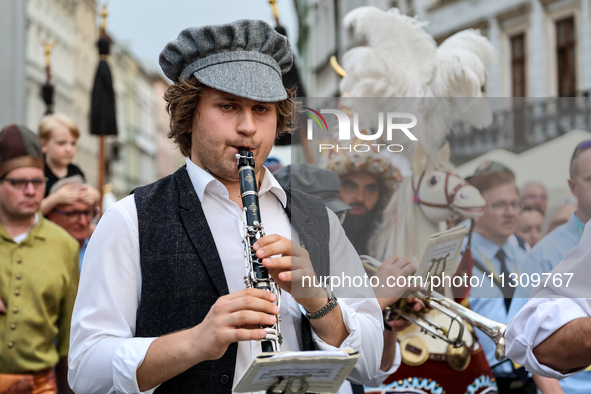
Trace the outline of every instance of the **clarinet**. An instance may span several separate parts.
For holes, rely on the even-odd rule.
[[[258,189],[255,174],[255,166],[253,153],[247,149],[241,149],[235,156],[238,163],[241,197],[243,205],[244,224],[243,239],[245,260],[247,271],[245,278],[246,287],[266,290],[276,295],[276,305],[280,306],[280,296],[279,289],[269,274],[267,268],[263,266],[261,261],[252,247],[259,239],[265,236],[260,216],[260,207],[258,195]],[[260,325],[267,333],[266,337],[261,342],[262,352],[279,352],[282,339],[279,328],[280,316],[278,315],[274,325],[270,326]]]

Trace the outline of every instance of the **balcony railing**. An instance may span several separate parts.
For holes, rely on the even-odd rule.
[[[458,165],[485,153],[490,150],[500,148],[519,153],[553,139],[575,129],[591,131],[591,99],[588,92],[583,92],[576,97],[530,98],[496,99],[490,100],[503,100],[504,108],[493,112],[492,123],[488,128],[479,130],[463,123],[456,123],[449,138],[453,163]]]

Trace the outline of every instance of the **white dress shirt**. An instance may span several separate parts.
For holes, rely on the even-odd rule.
[[[505,333],[507,356],[517,363],[525,366],[532,373],[552,378],[561,379],[581,371],[564,374],[539,363],[533,352],[534,348],[564,325],[575,319],[585,317],[591,317],[591,270],[589,266],[591,259],[591,226],[586,226],[578,245],[568,253],[560,263],[552,270],[551,275],[561,274],[562,283],[558,282],[554,283],[554,275],[548,282],[546,287],[541,286],[534,289],[528,302],[512,319]],[[573,274],[567,288],[567,283],[569,273]]]
[[[85,256],[79,291],[73,314],[69,363],[69,382],[75,393],[139,393],[136,372],[143,361],[149,347],[156,338],[134,338],[137,311],[141,293],[141,276],[137,210],[133,196],[128,196],[111,207],[102,218],[89,243]],[[187,171],[200,200],[220,256],[230,293],[246,288],[243,281],[246,270],[243,254],[241,210],[229,197],[227,189],[211,175],[187,159]],[[348,379],[357,383],[386,378],[397,366],[386,372],[378,371],[383,350],[382,315],[376,299],[370,297],[363,291],[348,290],[349,298],[338,298],[344,322],[349,334],[340,347],[359,350],[362,356]],[[295,242],[299,240],[284,210],[287,195],[269,171],[265,170],[259,193],[262,219],[267,234],[278,234]],[[353,274],[363,276],[363,269],[355,250],[348,240],[335,214],[328,210],[330,226],[330,264]],[[282,292],[281,313],[281,329],[284,340],[280,350],[301,350],[300,320],[302,316],[297,302],[286,292]],[[255,341],[239,342],[234,381],[234,386],[243,375],[254,356],[260,352],[260,344]],[[314,344],[318,350],[336,350],[327,344],[312,330]],[[350,390],[349,384],[345,384],[341,393]]]

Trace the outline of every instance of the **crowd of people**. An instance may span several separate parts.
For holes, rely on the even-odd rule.
[[[171,118],[171,135],[186,158],[186,164],[172,175],[140,188],[111,207],[97,224],[99,192],[85,181],[84,172],[73,163],[80,133],[75,123],[63,114],[45,116],[37,132],[13,124],[3,127],[0,138],[0,393],[178,392],[229,393],[248,368],[268,333],[260,327],[274,323],[280,313],[284,351],[355,349],[361,356],[339,393],[359,393],[418,376],[409,370],[409,342],[401,347],[400,337],[411,324],[405,320],[382,321],[383,312],[401,298],[408,288],[376,289],[375,297],[362,297],[363,292],[341,295],[324,288],[309,298],[293,292],[291,281],[301,271],[322,276],[344,271],[361,276],[365,275],[359,255],[372,255],[372,239],[402,171],[386,157],[377,155],[361,165],[320,168],[305,164],[282,167],[274,160],[268,162],[277,172],[263,168],[276,137],[288,130],[292,104],[280,76],[292,67],[292,55],[288,40],[262,21],[239,21],[231,24],[186,29],[161,52],[160,63],[165,74],[175,82],[164,95]],[[587,140],[574,148],[567,181],[574,198],[559,200],[548,208],[548,193],[542,182],[532,181],[518,189],[513,171],[497,161],[483,163],[469,179],[485,201],[483,214],[472,222],[457,218],[472,230],[462,249],[471,251],[472,275],[548,274],[579,244],[591,212],[591,144]],[[524,368],[508,360],[497,362],[493,340],[477,331],[472,365],[482,352],[481,372],[490,374],[490,393],[585,393],[590,386],[591,374],[575,363],[568,369],[544,355],[531,363],[533,349],[546,339],[537,327],[523,325],[510,331],[510,351],[530,357]],[[243,207],[235,155],[242,148],[254,152],[261,213],[267,236],[256,241],[254,251],[282,291],[280,307],[271,292],[244,288],[244,259],[240,219]],[[479,314],[505,324],[533,307],[527,302],[534,285],[510,289],[495,282],[492,295],[473,288],[465,302]],[[412,257],[393,254],[385,258],[375,274],[382,279],[412,275],[417,270]],[[445,355],[427,351],[427,359],[445,373],[452,367]],[[456,369],[449,393],[466,391],[459,387],[463,370]],[[406,301],[416,312],[427,308],[420,300],[409,297]],[[551,378],[545,368],[557,372]]]
[[[95,189],[86,184],[83,172],[73,164],[79,132],[73,121],[64,114],[47,115],[40,123],[38,135],[23,126],[7,125],[0,132],[0,253],[1,257],[0,294],[0,317],[3,329],[1,333],[3,348],[0,364],[0,392],[19,393],[71,392],[67,382],[70,324],[79,281],[79,272],[83,259],[85,246],[91,235],[99,194]]]

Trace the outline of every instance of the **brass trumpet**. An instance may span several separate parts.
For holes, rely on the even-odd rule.
[[[410,292],[409,296],[422,300],[428,306],[450,317],[450,325],[446,327],[428,318],[424,313],[414,311],[404,297],[384,310],[384,322],[390,322],[399,316],[420,327],[422,331],[430,335],[434,338],[438,338],[457,348],[464,345],[462,338],[465,327],[465,322],[469,323],[472,327],[477,328],[494,341],[496,347],[495,358],[501,362],[505,357],[505,340],[504,335],[507,325],[489,319],[453,301],[434,291],[421,290]],[[364,267],[370,272],[375,273],[381,262],[369,256],[361,256]],[[455,339],[449,336],[454,324],[458,324],[459,333]]]

